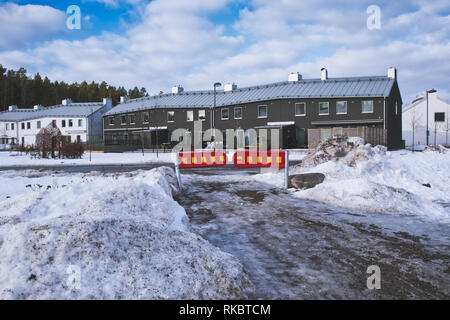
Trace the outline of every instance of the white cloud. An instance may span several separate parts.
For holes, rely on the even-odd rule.
[[[432,5],[424,1],[403,2],[401,6],[396,2],[385,2],[381,5],[382,19],[382,30],[370,30],[366,29],[367,7],[372,1],[364,1],[355,5],[353,1],[347,0],[335,4],[322,0],[312,2],[283,0],[279,1],[256,0],[240,12],[239,19],[234,23],[232,35],[226,35],[225,28],[210,21],[209,16],[225,10],[229,4],[238,0],[211,1],[207,0],[177,1],[173,0],[155,0],[143,7],[140,13],[141,21],[130,27],[123,36],[109,33],[79,41],[54,40],[26,52],[12,51],[0,52],[0,60],[4,65],[16,67],[24,66],[31,71],[47,75],[53,79],[69,81],[107,81],[112,84],[130,86],[144,86],[151,92],[166,91],[174,84],[183,84],[186,89],[199,89],[210,88],[215,81],[234,82],[241,86],[286,80],[288,72],[299,71],[306,77],[318,78],[320,67],[326,66],[331,76],[384,75],[388,67],[395,66],[399,69],[399,83],[405,103],[418,92],[433,87],[441,91],[443,96],[449,95],[448,78],[450,71],[449,17],[440,13],[447,12],[449,5],[444,1],[437,1]]]
[[[20,47],[24,47],[30,43],[39,40],[45,40],[50,36],[64,32],[65,28],[65,13],[61,11],[48,6],[34,5],[23,5],[23,6],[8,2],[0,6],[0,48],[7,49]]]

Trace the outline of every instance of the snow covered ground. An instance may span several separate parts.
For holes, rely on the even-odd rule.
[[[95,172],[88,174],[66,174],[53,172],[23,171],[5,171],[0,173],[0,290],[0,299],[193,299],[244,298],[243,288],[250,285],[242,266],[236,258],[221,251],[199,236],[190,232],[185,211],[172,197],[172,191],[176,189],[173,170],[166,167],[123,174],[102,174]]]
[[[348,158],[335,161],[330,161],[311,167],[299,167],[291,168],[290,174],[317,172],[324,173],[326,177],[324,182],[311,189],[303,190],[292,190],[295,197],[312,200],[351,209],[358,209],[371,212],[393,213],[418,215],[428,219],[435,219],[443,222],[450,223],[450,152],[442,153],[436,151],[414,152],[403,150],[383,153],[376,150],[369,150],[374,153],[366,160],[357,160],[355,166],[349,165]],[[279,173],[276,178],[271,174],[263,174],[255,176],[256,180],[279,186],[283,186],[283,173]],[[431,187],[423,186],[428,183]]]
[[[24,153],[13,151],[11,152],[5,151],[0,153],[0,167],[29,166],[47,166],[70,165],[101,165],[124,164],[158,163],[173,163],[172,154],[168,153],[144,153],[144,157],[140,152],[126,153],[97,153],[93,152],[91,155],[91,162],[89,153],[85,153],[81,159],[34,159]]]
[[[174,163],[174,155],[171,153],[153,153],[147,152],[143,154],[139,152],[113,153],[91,153],[91,161],[89,153],[85,153],[81,159],[34,159],[24,153],[13,151],[4,151],[0,153],[0,167],[15,167],[38,166],[47,166],[51,167],[58,166],[81,165],[106,165],[160,163]],[[296,161],[301,159],[306,155],[306,151],[302,150],[294,150],[290,152],[290,161]],[[228,163],[232,163],[233,152],[227,152]]]

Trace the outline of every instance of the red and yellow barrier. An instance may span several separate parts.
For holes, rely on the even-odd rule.
[[[225,152],[219,152],[214,151],[210,152],[190,152],[178,153],[178,162],[180,168],[191,168],[210,167],[225,166],[227,162],[227,158]]]
[[[236,167],[271,167],[284,168],[286,160],[286,155],[284,151],[237,151],[233,156],[233,162]]]

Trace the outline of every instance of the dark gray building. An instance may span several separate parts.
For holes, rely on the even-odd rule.
[[[218,90],[216,96],[216,108],[214,108],[214,90],[202,91],[185,91],[179,86],[172,88],[172,93],[130,100],[122,99],[120,104],[104,115],[104,141],[106,150],[116,151],[137,149],[142,147],[149,148],[174,145],[169,140],[173,131],[182,127],[193,132],[194,121],[202,120],[202,130],[208,130],[212,125],[217,129],[223,131],[227,129],[281,128],[281,148],[298,148],[312,146],[312,139],[321,139],[352,129],[369,142],[386,145],[390,150],[403,147],[402,134],[402,101],[396,77],[396,68],[388,68],[388,76],[379,76],[336,78],[328,78],[326,69],[321,69],[321,79],[304,79],[297,73],[289,75],[288,81],[242,88],[232,85],[226,85],[223,90]]]

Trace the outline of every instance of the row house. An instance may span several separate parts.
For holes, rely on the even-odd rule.
[[[329,78],[327,70],[322,68],[319,79],[303,79],[299,73],[289,74],[288,81],[240,88],[233,84],[226,84],[222,90],[186,91],[180,86],[173,87],[171,93],[130,100],[122,98],[120,104],[105,114],[103,126],[106,147],[115,147],[115,151],[135,149],[143,147],[148,148],[160,147],[165,144],[173,146],[176,141],[171,141],[171,134],[174,130],[183,128],[193,133],[195,121],[201,121],[203,131],[213,127],[223,132],[229,129],[280,129],[280,147],[285,148],[302,148],[310,146],[320,140],[339,134],[359,135],[371,143],[382,144],[391,149],[403,147],[402,134],[402,101],[397,81],[397,72],[395,68],[389,68],[386,76],[376,76]]]

